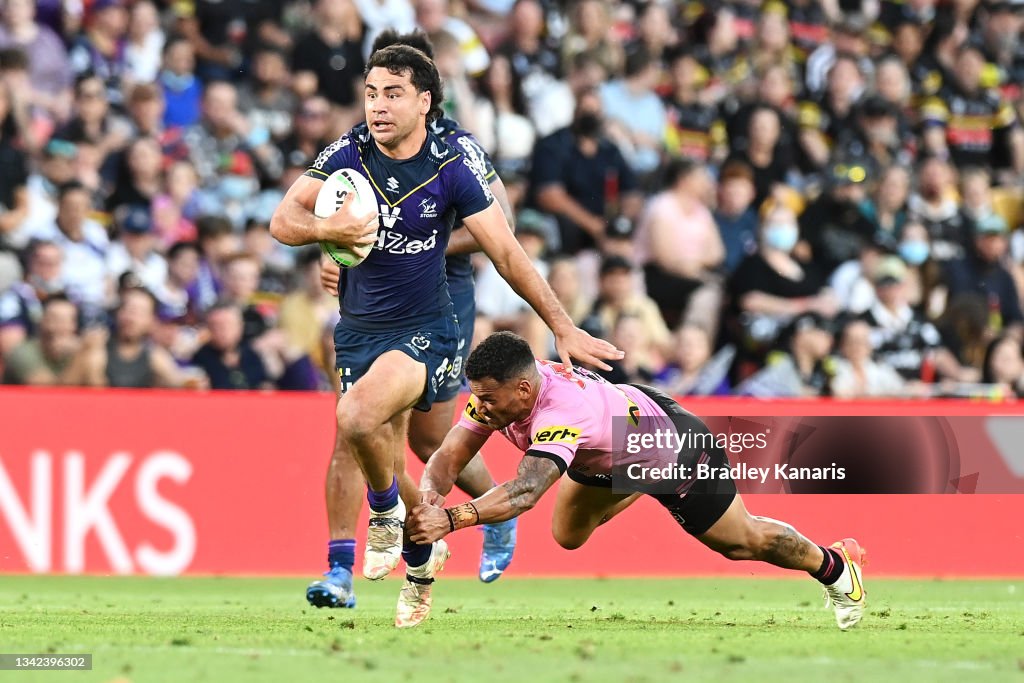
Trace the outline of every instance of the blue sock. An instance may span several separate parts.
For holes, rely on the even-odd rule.
[[[371,509],[376,512],[383,512],[389,510],[397,505],[398,499],[398,487],[397,480],[394,476],[390,487],[384,491],[378,492],[368,488],[367,493],[367,499]]]
[[[329,566],[332,568],[339,566],[351,571],[354,564],[355,549],[356,539],[335,539],[328,542],[328,556]]]
[[[423,565],[429,560],[432,548],[432,544],[417,544],[406,540],[403,544],[402,555],[403,559],[408,567],[418,567]]]

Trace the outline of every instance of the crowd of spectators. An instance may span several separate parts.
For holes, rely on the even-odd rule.
[[[1018,396],[1024,389],[1024,234],[1016,229],[1024,218],[1024,2],[982,0],[575,0],[0,0],[0,373],[3,383],[146,387],[325,389],[334,384],[332,332],[338,303],[319,286],[319,250],[283,248],[268,233],[269,218],[286,190],[323,148],[362,118],[361,76],[374,37],[385,29],[426,31],[445,87],[444,111],[474,133],[492,158],[517,212],[517,237],[577,324],[627,352],[608,379],[650,383],[680,395],[817,396]],[[477,337],[505,328],[524,334],[539,357],[553,355],[552,337],[481,255],[477,255]]]

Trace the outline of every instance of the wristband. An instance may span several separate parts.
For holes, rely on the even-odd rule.
[[[449,519],[449,523],[452,531],[474,525],[479,522],[479,514],[475,506],[471,501],[460,505],[445,509]]]

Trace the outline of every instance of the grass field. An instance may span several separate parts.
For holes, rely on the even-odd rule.
[[[358,583],[358,610],[316,610],[304,605],[302,580],[211,578],[167,579],[117,578],[3,577],[0,581],[0,652],[94,653],[93,672],[0,672],[2,681],[246,681],[478,681],[482,683],[569,681],[787,681],[1024,681],[1024,581],[885,581],[868,578],[869,613],[856,629],[840,633],[830,612],[821,608],[820,591],[811,581],[704,579],[668,580],[548,580],[504,579],[491,586],[468,580],[438,581],[432,620],[412,631],[397,631],[391,624],[399,582]]]

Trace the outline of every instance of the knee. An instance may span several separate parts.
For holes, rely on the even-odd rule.
[[[440,447],[441,441],[434,434],[426,433],[422,433],[418,430],[409,432],[408,439],[409,447],[421,462],[426,462],[435,451]]]
[[[336,411],[337,425],[339,440],[343,443],[358,443],[364,441],[376,430],[381,427],[381,423],[376,417],[359,407],[356,400],[347,400],[350,395],[346,395],[343,399],[338,402]]]
[[[581,547],[587,539],[587,536],[577,532],[573,532],[567,529],[557,527],[553,527],[552,532],[553,538],[560,547],[567,550],[575,550]]]

